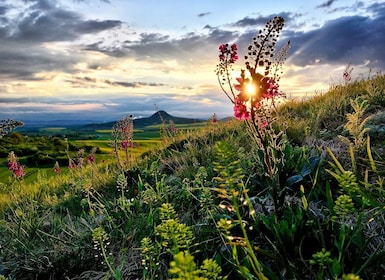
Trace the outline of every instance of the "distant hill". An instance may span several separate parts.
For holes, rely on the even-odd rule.
[[[166,112],[161,110],[155,113],[149,117],[138,118],[133,120],[134,128],[142,128],[153,125],[159,125],[163,123],[168,124],[170,120],[176,124],[188,124],[206,122],[206,120],[189,118],[177,117],[171,115]],[[107,129],[111,129],[115,124],[117,122],[106,122],[104,123],[93,123],[81,126],[80,129],[85,130]]]

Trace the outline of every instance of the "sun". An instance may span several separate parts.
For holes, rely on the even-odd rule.
[[[252,83],[248,83],[245,88],[246,93],[250,96],[252,96],[256,95],[256,90],[257,90],[256,86]]]

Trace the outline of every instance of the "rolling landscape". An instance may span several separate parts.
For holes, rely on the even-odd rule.
[[[0,123],[0,280],[165,280],[344,280],[385,279],[385,76],[380,69],[384,67],[383,45],[385,4],[374,0],[362,2],[328,1],[316,4],[301,0],[295,4],[248,1],[240,3],[208,1],[193,5],[179,1],[120,1],[88,1],[2,0],[0,6],[0,66],[1,116]],[[338,77],[325,88],[325,76]],[[147,117],[135,117],[145,115],[154,104],[157,109]]]
[[[116,124],[88,124],[73,128],[52,129],[48,127],[33,131],[18,129],[1,138],[2,160],[0,198],[1,232],[0,249],[0,277],[14,279],[163,279],[179,275],[179,279],[199,279],[191,276],[209,279],[321,279],[328,277],[347,279],[380,279],[385,272],[384,223],[384,156],[385,76],[376,76],[370,79],[334,86],[328,92],[305,101],[290,100],[277,109],[273,135],[285,135],[274,147],[275,172],[280,185],[274,185],[267,176],[261,151],[253,145],[245,122],[233,119],[217,122],[178,118],[161,111],[141,120],[132,120],[132,138],[134,145],[128,150],[130,160],[119,166],[116,156],[111,155],[111,134]],[[50,160],[34,168],[26,163],[25,178],[17,179],[7,167],[7,153],[14,151],[21,163],[28,159],[28,148],[32,152],[42,151]],[[68,168],[68,160],[84,158],[84,165]],[[94,147],[96,162],[85,161]],[[54,161],[60,161],[61,172],[54,172]],[[277,201],[271,191],[278,187]],[[75,137],[65,140],[63,133]],[[32,170],[37,174],[33,177],[27,177]],[[79,149],[85,149],[80,156]]]
[[[26,124],[16,129],[14,133],[3,139],[0,139],[0,155],[2,166],[0,169],[0,182],[6,182],[9,176],[9,172],[7,168],[6,159],[10,150],[13,150],[19,157],[21,162],[28,170],[24,180],[31,181],[36,180],[37,171],[43,169],[51,171],[56,161],[62,165],[67,167],[69,161],[67,150],[73,153],[82,148],[90,150],[94,147],[98,147],[96,153],[99,160],[108,160],[111,156],[112,149],[111,145],[113,138],[112,129],[116,122],[78,124],[78,123],[63,121],[56,121],[56,125],[50,122],[30,125]],[[206,126],[207,120],[202,120],[171,116],[166,111],[159,111],[150,116],[137,119],[133,119],[134,133],[134,137],[133,142],[136,147],[131,153],[133,156],[138,155],[149,149],[159,147],[161,142],[161,135],[160,130],[162,127],[166,128],[171,124],[181,131],[198,129]]]

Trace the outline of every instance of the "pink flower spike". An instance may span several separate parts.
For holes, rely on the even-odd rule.
[[[25,173],[23,171],[23,167],[21,166],[19,166],[18,169],[14,170],[13,173],[17,178],[21,178],[25,176]]]

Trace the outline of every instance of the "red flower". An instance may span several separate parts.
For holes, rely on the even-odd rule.
[[[234,84],[234,88],[238,91],[239,91],[238,97],[240,101],[245,102],[249,99],[249,97],[245,91],[244,88],[244,82],[245,84],[248,80],[249,79],[244,79],[241,77],[237,77],[236,80],[240,83],[238,84]]]
[[[58,174],[60,173],[60,167],[58,162],[56,160],[55,166],[54,164],[54,168],[53,168],[55,173]]]
[[[19,165],[17,162],[12,161],[8,161],[8,169],[12,171],[15,170],[17,170]]]
[[[218,123],[218,119],[216,114],[214,113],[212,117],[212,123],[214,123],[214,124]]]
[[[237,119],[242,120],[246,120],[250,119],[250,112],[247,111],[247,108],[245,104],[238,98],[235,99],[234,111],[234,115]]]
[[[351,81],[351,77],[350,73],[349,73],[345,71],[343,74],[343,77],[346,82],[347,82]]]
[[[86,159],[90,164],[94,164],[96,160],[95,159],[94,155],[92,154],[90,154]]]
[[[128,141],[127,140],[123,140],[121,144],[121,145],[123,149],[127,149],[128,145]]]
[[[229,47],[229,45],[227,44],[221,44],[219,47],[219,52],[220,52],[219,56],[219,60],[223,62],[234,63],[238,58],[237,49],[238,49],[236,44],[234,44]],[[227,58],[229,57],[228,61],[226,61],[226,57]]]
[[[238,91],[242,92],[243,78],[241,77],[237,77],[236,80],[240,83],[238,84],[234,84],[234,88]]]
[[[25,176],[25,173],[23,172],[23,168],[20,164],[17,169],[13,170],[13,174],[18,178],[21,178]]]
[[[266,77],[264,78],[263,78],[261,82],[262,82],[263,97],[266,98],[272,98],[278,95],[279,91],[279,86],[274,79]]]
[[[219,50],[221,53],[225,53],[227,50],[227,45],[226,44],[222,44],[219,46]]]
[[[261,125],[262,130],[263,129],[267,127],[268,125],[268,124],[267,120],[264,120]]]

